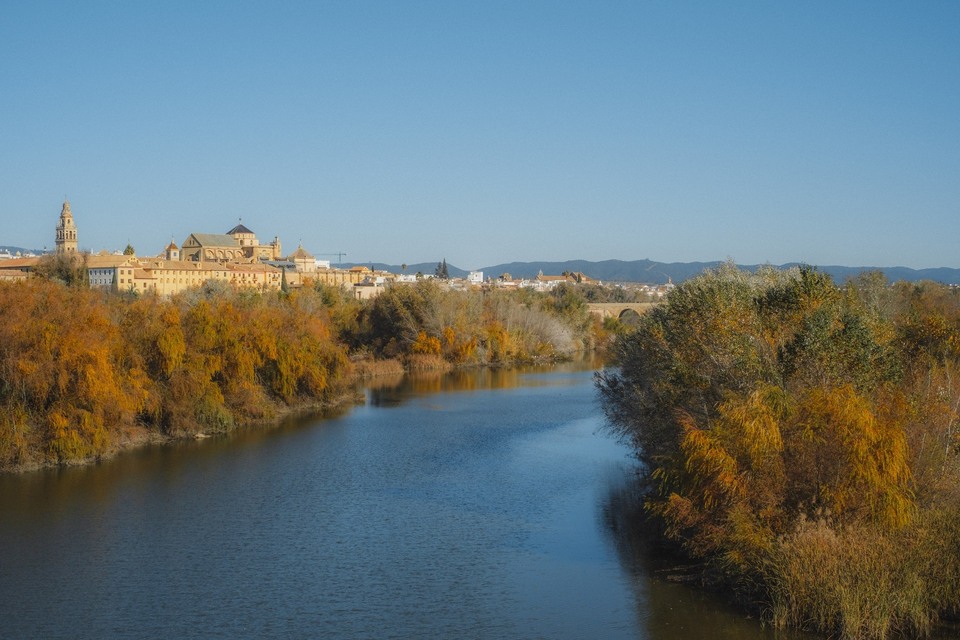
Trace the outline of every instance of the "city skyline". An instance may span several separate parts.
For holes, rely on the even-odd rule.
[[[52,249],[54,226],[64,198],[70,200],[79,231],[79,247],[96,251],[133,245],[141,255],[155,254],[195,232],[222,233],[239,222],[291,250],[301,243],[317,257],[344,251],[348,262],[419,263],[442,259],[466,269],[514,261],[638,259],[684,262],[733,259],[742,264],[802,262],[856,266],[960,267],[954,239],[960,234],[960,5],[768,4],[524,3],[362,3],[300,4],[234,3],[225,11],[206,4],[73,5],[43,1],[10,6],[0,27],[0,213],[0,244]]]

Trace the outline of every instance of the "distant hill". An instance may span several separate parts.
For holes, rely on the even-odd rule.
[[[26,249],[21,247],[11,246],[6,246],[0,245],[0,253],[7,252],[12,255],[15,255],[19,252],[24,255],[31,254],[40,255],[45,252],[43,250],[35,249]]]
[[[856,277],[864,272],[875,271],[882,271],[890,282],[901,281],[915,282],[922,281],[931,281],[956,285],[960,284],[960,269],[941,267],[943,268],[914,269],[905,267],[848,267],[831,265],[818,268],[832,276],[836,282],[844,282],[848,279]],[[796,263],[783,266],[785,267],[796,266]]]
[[[720,262],[700,263],[661,263],[648,260],[629,261],[611,260],[596,262],[581,260],[573,260],[561,262],[515,262],[483,268],[485,276],[497,276],[507,272],[514,278],[534,278],[541,272],[546,275],[558,275],[565,271],[580,272],[596,280],[622,282],[667,283],[669,279],[676,283],[701,273],[704,269],[717,266]]]
[[[541,272],[547,275],[559,275],[565,271],[581,272],[594,279],[609,282],[637,282],[660,284],[670,281],[677,283],[701,273],[705,269],[718,267],[722,261],[679,263],[665,263],[648,260],[625,261],[619,260],[609,260],[596,262],[580,260],[557,262],[515,262],[479,268],[487,278],[509,273],[515,279],[535,277]],[[838,284],[867,271],[882,271],[890,281],[914,281],[928,280],[949,284],[960,284],[960,269],[953,268],[913,269],[905,267],[852,267],[830,265],[817,267],[820,271],[828,273]],[[405,273],[433,274],[438,263],[421,263],[407,266]],[[401,266],[373,263],[374,268],[401,274]],[[464,277],[469,273],[448,263],[448,271],[452,277]],[[761,265],[740,265],[744,269],[755,270]],[[788,268],[798,263],[780,264],[778,268]],[[342,265],[349,268],[353,263]]]
[[[642,282],[656,284],[666,283],[669,279],[676,284],[700,273],[705,269],[718,267],[722,262],[661,263],[648,260],[627,261],[611,260],[596,262],[575,260],[562,262],[518,262],[483,268],[484,274],[496,276],[508,271],[514,278],[534,278],[540,270],[545,274],[559,274],[565,271],[581,272],[592,278],[604,281],[625,282]],[[951,268],[915,269],[903,267],[852,267],[829,265],[817,266],[818,270],[827,273],[839,284],[868,271],[882,271],[890,281],[914,281],[929,280],[949,284],[960,284],[960,269]],[[761,265],[739,265],[748,270],[756,270]],[[790,268],[798,263],[779,264],[779,268]]]

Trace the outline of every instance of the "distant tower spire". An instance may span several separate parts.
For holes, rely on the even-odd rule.
[[[171,237],[171,241],[165,250],[165,259],[169,261],[179,261],[181,258],[181,254],[180,250],[177,246],[172,236]]]
[[[72,214],[69,201],[65,199],[62,208],[60,215],[59,222],[56,228],[56,253],[63,254],[76,253],[78,244],[77,237],[77,229]]]

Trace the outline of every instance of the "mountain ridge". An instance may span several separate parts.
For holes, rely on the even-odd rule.
[[[483,267],[476,270],[484,272],[484,278],[494,278],[508,272],[513,278],[533,278],[541,272],[547,275],[558,275],[564,272],[580,272],[593,279],[608,282],[639,282],[653,284],[677,283],[700,274],[706,269],[719,267],[725,261],[693,262],[658,262],[647,259],[628,261],[612,259],[601,261],[590,261],[584,260],[513,262]],[[881,267],[852,267],[840,265],[811,265],[820,271],[828,274],[840,283],[866,272],[881,271],[891,282],[902,281],[915,282],[929,280],[949,284],[960,285],[960,269],[947,267],[916,269],[901,266]],[[438,263],[422,263],[407,265],[405,271],[398,265],[390,265],[383,263],[356,263],[396,273],[414,273],[433,274]],[[447,262],[450,277],[465,277],[469,272]],[[792,262],[779,265],[769,265],[782,269],[798,266],[803,263]],[[737,265],[743,269],[754,271],[764,265]],[[354,262],[336,266],[351,267]]]

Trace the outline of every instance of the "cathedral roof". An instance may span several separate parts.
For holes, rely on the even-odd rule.
[[[189,236],[194,239],[199,246],[211,247],[240,247],[239,243],[236,238],[230,235],[194,233]],[[184,241],[184,245],[188,245],[189,237]]]
[[[242,224],[239,224],[226,233],[228,235],[243,234],[252,234],[254,233]]]
[[[304,259],[311,260],[315,258],[310,254],[300,245],[297,250],[288,257],[288,260],[300,259]]]

